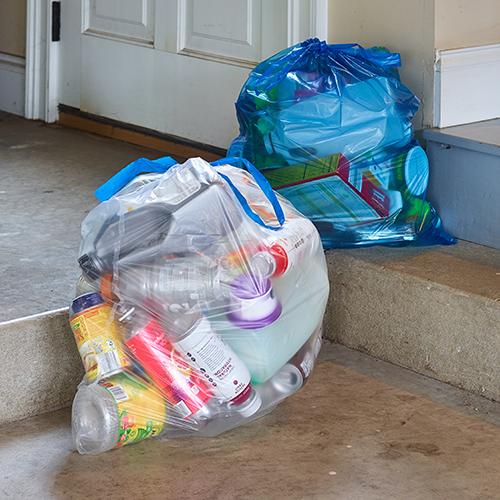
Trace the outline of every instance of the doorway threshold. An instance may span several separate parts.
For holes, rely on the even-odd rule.
[[[166,153],[177,159],[183,159],[193,157],[201,157],[208,161],[213,161],[222,157],[226,156],[226,150],[214,146],[167,134],[151,129],[88,113],[67,105],[59,105],[59,125],[130,143],[136,145],[153,149]]]

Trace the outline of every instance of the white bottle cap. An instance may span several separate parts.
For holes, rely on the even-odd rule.
[[[245,402],[240,405],[235,405],[234,407],[242,416],[247,418],[251,416],[257,412],[260,408],[262,404],[262,400],[259,394],[254,390],[253,390],[252,394]]]

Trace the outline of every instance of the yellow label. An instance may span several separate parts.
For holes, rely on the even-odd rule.
[[[88,381],[92,381],[128,366],[129,362],[122,348],[122,342],[116,324],[113,319],[111,307],[105,303],[81,312],[70,320],[70,325],[74,335],[84,367]]]
[[[119,421],[119,435],[116,447],[137,442],[147,438],[159,435],[163,430],[166,419],[166,404],[164,399],[155,387],[151,386],[128,374],[121,373],[102,380],[98,383],[110,392],[116,402]]]

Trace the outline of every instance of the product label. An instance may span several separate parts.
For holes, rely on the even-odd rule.
[[[202,319],[194,330],[187,337],[176,343],[176,347],[192,366],[196,367],[213,389],[215,395],[225,401],[229,401],[239,396],[247,387],[250,383],[250,373],[244,364],[230,348],[214,333],[207,319]]]
[[[300,367],[304,375],[304,378],[308,378],[312,371],[314,364],[314,359],[313,355],[309,352],[306,352],[302,361],[300,364]]]
[[[295,208],[304,214],[317,214],[334,221],[337,225],[367,222],[379,219],[380,215],[361,195],[354,187],[349,185],[345,182],[338,175],[333,175],[323,182],[319,183],[315,182],[280,190],[280,193],[293,200]]]
[[[159,435],[163,430],[166,419],[165,401],[161,395],[155,388],[125,374],[118,374],[110,378],[102,380],[98,383],[111,394],[116,402],[119,421],[119,437],[116,446],[117,447],[137,442],[147,438]]]
[[[121,341],[116,324],[112,317],[111,306],[103,304],[83,311],[70,320],[70,325],[74,335],[84,367],[88,381],[92,381],[120,370],[128,366],[129,362],[122,348]]]
[[[129,339],[126,344],[133,356],[141,365],[145,371],[164,395],[168,402],[180,413],[181,417],[186,418],[199,411],[211,399],[212,395],[208,385],[199,373],[185,361],[168,340],[161,326],[155,321],[151,321]]]
[[[306,257],[308,252],[313,252],[316,247],[319,243],[319,236],[315,227],[308,219],[302,218],[288,219],[284,226],[278,233],[279,237],[277,238],[274,237],[270,246],[275,254],[279,254],[279,258],[285,258],[286,262],[286,267],[284,273],[296,267]]]

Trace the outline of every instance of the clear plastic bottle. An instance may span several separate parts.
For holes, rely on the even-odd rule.
[[[191,308],[197,305],[201,307],[207,304],[222,303],[228,299],[230,288],[223,280],[220,268],[214,265],[212,261],[201,256],[195,258],[183,257],[169,259],[160,265],[136,267],[127,267],[119,269],[112,281],[111,291],[123,301],[138,304],[146,304],[150,308],[154,308],[157,313],[163,312],[167,304],[171,310]]]
[[[304,382],[303,374],[298,367],[291,363],[287,363],[267,381],[265,383],[257,385],[256,389],[260,396],[263,402],[263,407],[267,407],[271,405],[275,405],[282,400],[292,395],[300,389]]]
[[[74,399],[72,410],[72,429],[73,441],[78,452],[82,454],[97,454],[118,447],[140,441],[147,438],[157,436],[163,431],[167,418],[165,401],[160,393],[152,386],[140,379],[129,374],[121,373],[89,385],[81,384]]]
[[[75,296],[78,297],[87,293],[98,292],[100,287],[98,280],[89,280],[86,276],[82,274],[78,279],[76,284],[75,291]]]

